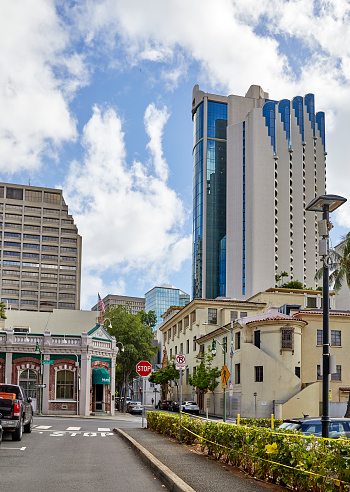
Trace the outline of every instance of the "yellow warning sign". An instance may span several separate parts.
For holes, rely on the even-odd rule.
[[[230,373],[226,365],[224,365],[221,372],[222,387],[226,387],[229,380],[230,374]]]

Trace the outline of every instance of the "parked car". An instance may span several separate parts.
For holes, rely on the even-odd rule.
[[[23,431],[29,434],[32,430],[33,422],[33,409],[31,403],[31,398],[26,396],[24,389],[20,386],[7,384],[0,384],[0,413],[2,414],[1,423],[3,430],[12,432],[12,440],[17,441],[21,441]]]
[[[132,414],[141,414],[143,409],[142,403],[138,401],[137,402],[133,401],[134,402],[129,402],[127,405],[127,411]]]
[[[199,407],[195,402],[191,401],[186,401],[181,404],[181,411],[183,412],[190,413],[194,414],[199,415]]]
[[[320,418],[306,418],[302,419],[286,419],[277,429],[294,430],[299,431],[305,435],[312,435],[322,437],[322,423]],[[346,418],[330,418],[329,429],[329,437],[332,438],[340,438],[338,437],[350,438],[350,419]]]
[[[164,410],[169,410],[169,406],[171,402],[171,400],[163,400],[165,401],[161,401],[158,406],[159,406],[159,409]]]
[[[169,409],[170,411],[179,412],[180,403],[177,401],[171,401],[169,405]]]

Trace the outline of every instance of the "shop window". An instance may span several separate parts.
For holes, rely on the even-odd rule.
[[[56,399],[73,399],[74,391],[74,375],[73,371],[67,370],[62,370],[57,372],[56,393]]]
[[[31,397],[33,399],[37,398],[37,393],[36,386],[38,382],[38,378],[37,374],[34,370],[30,369],[26,369],[20,373],[19,380],[19,385],[23,387],[27,396],[27,397]],[[24,332],[24,329],[20,330]]]

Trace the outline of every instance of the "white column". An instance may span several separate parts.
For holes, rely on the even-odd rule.
[[[11,384],[12,382],[12,378],[11,380],[12,374],[12,353],[10,352],[6,352],[5,371],[5,384]]]

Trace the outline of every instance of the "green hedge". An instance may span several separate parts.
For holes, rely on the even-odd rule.
[[[341,439],[331,440],[325,440],[321,438],[308,438],[290,431],[279,431],[255,426],[251,427],[197,419],[183,414],[182,419],[182,440],[187,444],[199,444],[202,450],[215,458],[239,467],[252,476],[268,481],[291,487],[296,491],[308,492],[313,491],[321,492],[350,490],[350,440]],[[179,416],[158,412],[148,412],[147,417],[148,428],[179,439]]]

